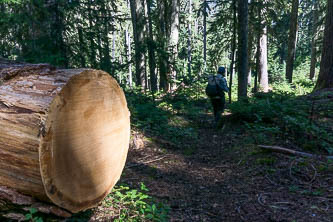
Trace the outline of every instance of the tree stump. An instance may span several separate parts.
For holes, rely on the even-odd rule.
[[[33,196],[41,200],[51,202],[74,213],[83,210],[96,206],[110,191],[118,180],[124,167],[129,145],[130,131],[130,116],[124,94],[117,82],[106,72],[90,69],[58,69],[46,64],[13,64],[12,62],[0,60],[0,185],[12,188],[20,193]]]

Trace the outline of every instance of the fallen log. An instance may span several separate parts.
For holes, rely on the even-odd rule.
[[[102,71],[90,69],[58,69],[46,64],[14,64],[7,62],[0,64],[0,185],[11,188],[23,194],[32,196],[44,201],[51,202],[74,213],[95,206],[107,195],[118,180],[123,169],[127,155],[130,133],[130,116],[124,94],[116,81],[108,74]]]
[[[326,159],[333,160],[333,156],[319,155],[312,154],[298,151],[293,150],[282,147],[276,146],[270,146],[262,145],[258,145],[260,148],[274,152],[276,152],[291,155],[303,157],[309,158],[322,159]]]
[[[0,200],[3,200],[8,202],[14,205],[13,207],[15,210],[20,209],[22,209],[28,212],[30,208],[34,208],[40,212],[47,214],[51,214],[62,218],[67,218],[71,216],[72,215],[65,210],[64,210],[54,205],[51,205],[44,203],[36,201],[35,199],[29,196],[26,196],[6,187],[4,187],[0,186]],[[0,206],[0,213],[3,207]]]

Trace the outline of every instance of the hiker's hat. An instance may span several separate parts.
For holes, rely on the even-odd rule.
[[[222,74],[226,73],[225,72],[225,68],[223,67],[219,67],[217,73]]]

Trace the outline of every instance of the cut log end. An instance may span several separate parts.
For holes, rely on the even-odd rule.
[[[126,158],[129,144],[130,130],[130,118],[124,93],[115,80],[108,74],[102,71],[87,69],[69,69],[59,70],[44,64],[14,64],[6,62],[3,66],[0,59],[0,185],[11,188],[18,192],[35,197],[41,200],[51,202],[74,213],[83,210],[96,206],[110,191],[120,177]]]
[[[127,155],[130,133],[130,120],[126,100],[122,90],[114,79],[104,72],[95,70],[84,70],[83,72],[72,77],[57,96],[52,100],[45,123],[41,132],[41,142],[39,148],[39,156],[41,175],[46,194],[52,202],[74,213],[97,205],[110,191],[120,177]]]

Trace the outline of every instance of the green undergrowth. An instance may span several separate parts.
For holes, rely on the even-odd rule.
[[[168,221],[169,206],[165,204],[161,203],[154,203],[152,197],[147,194],[148,190],[146,186],[142,182],[139,189],[132,189],[125,185],[116,186],[112,191],[103,201],[101,205],[104,213],[110,212],[109,218],[113,221],[117,222],[146,221],[152,221],[161,222]]]
[[[126,185],[119,185],[114,187],[109,195],[102,201],[98,207],[75,214],[71,218],[63,219],[40,212],[35,208],[30,208],[28,212],[25,215],[25,221],[32,222],[54,222],[58,221],[75,222],[100,221],[101,218],[103,221],[126,222],[141,222],[145,221],[160,222],[164,222],[169,221],[169,215],[170,207],[166,204],[157,202],[148,194],[149,190],[142,182],[139,189],[133,189]],[[5,221],[15,221],[6,219]]]
[[[41,222],[45,221],[43,219],[43,217],[35,215],[39,212],[38,211],[36,208],[30,208],[28,213],[26,214],[25,215],[25,219],[26,221],[37,222]]]
[[[311,95],[299,95],[296,91],[292,92],[287,90],[278,89],[273,92],[267,93],[258,93],[246,101],[236,102],[230,105],[230,109],[232,113],[232,121],[243,123],[247,131],[251,133],[252,142],[256,144],[275,145],[283,145],[297,147],[303,150],[318,153],[333,154],[333,129],[330,127],[333,122],[333,101],[329,99],[333,96],[333,92],[323,92]],[[306,84],[302,92],[309,91]]]
[[[139,222],[143,221],[164,222],[168,221],[170,208],[167,204],[157,202],[148,194],[149,190],[142,182],[140,186],[137,190],[132,188],[127,185],[118,185],[113,188],[111,192],[96,208],[75,214],[70,218],[62,221],[71,222],[80,222],[93,221],[101,219],[104,221],[125,222]],[[31,208],[27,214],[25,215],[26,221],[37,222],[52,222],[59,221],[59,219],[50,218],[50,215],[44,215],[34,208]]]
[[[199,138],[196,128],[198,127],[193,120],[197,120],[198,117],[204,115],[206,111],[205,107],[209,105],[204,97],[202,97],[202,92],[198,97],[193,89],[185,89],[179,90],[175,94],[157,95],[154,98],[152,95],[144,94],[135,91],[127,92],[127,100],[131,115],[131,125],[152,136],[160,136],[169,141],[180,145],[189,141],[194,141]]]
[[[290,144],[304,150],[318,153],[333,154],[333,147],[332,130],[330,126],[333,122],[332,118],[333,106],[330,92],[310,95],[315,83],[296,72],[294,80],[292,84],[287,83],[283,78],[271,85],[272,92],[266,93],[253,93],[249,91],[249,100],[227,104],[226,110],[231,112],[231,123],[228,119],[228,126],[239,125],[252,135],[244,139],[253,144],[280,145],[286,145]],[[204,92],[205,84],[204,80],[196,83],[191,87],[185,86],[180,86],[173,94],[143,94],[142,92],[134,90],[127,92],[127,99],[131,114],[132,126],[137,128],[152,135],[159,136],[169,141],[179,145],[199,139],[198,129],[202,128],[203,124],[209,124],[207,117],[207,113],[212,111],[211,106]],[[237,90],[234,85],[232,94],[233,99],[237,98],[235,95]],[[186,151],[187,154],[193,151]],[[226,99],[228,102],[228,95]]]

